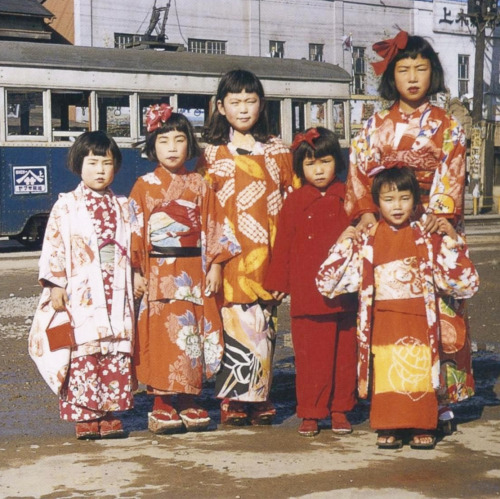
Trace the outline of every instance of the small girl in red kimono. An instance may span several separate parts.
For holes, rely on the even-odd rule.
[[[357,300],[353,294],[328,300],[321,296],[315,284],[317,272],[332,245],[349,224],[349,220],[344,210],[345,185],[336,177],[345,167],[339,143],[334,133],[320,126],[297,135],[292,145],[295,172],[304,185],[287,197],[280,215],[279,224],[271,261],[264,284],[276,300],[282,300],[285,294],[291,294],[291,331],[295,355],[296,377],[297,416],[303,420],[297,432],[304,436],[315,436],[318,432],[318,420],[331,416],[332,431],[338,434],[349,433],[353,430],[345,414],[355,406],[356,372],[356,338],[355,333]]]
[[[154,396],[153,409],[148,416],[148,428],[154,433],[167,433],[185,429],[189,431],[206,429],[210,422],[208,412],[197,404],[195,397],[201,392],[204,372],[210,378],[219,368],[222,351],[222,329],[216,297],[222,285],[221,264],[240,250],[224,217],[215,196],[200,174],[188,171],[184,163],[200,153],[191,123],[181,114],[173,113],[171,107],[163,103],[149,107],[146,117],[147,133],[144,153],[158,165],[154,171],[139,178],[131,191],[130,204],[133,212],[132,227],[132,266],[134,273],[134,297],[142,299],[138,310],[137,341],[134,357],[134,363],[137,379],[147,386],[148,393]]]
[[[438,314],[438,296],[444,294],[459,298],[470,298],[478,289],[479,279],[464,241],[445,217],[437,218],[438,230],[431,234],[425,230],[423,221],[410,222],[419,201],[419,185],[412,168],[394,167],[383,170],[375,176],[372,186],[373,202],[379,207],[380,221],[358,240],[355,227],[350,227],[340,236],[320,270],[317,280],[318,288],[325,297],[334,298],[345,293],[359,292],[358,325],[358,395],[365,399],[371,389],[370,425],[378,431],[377,446],[381,448],[400,448],[408,431],[411,447],[431,449],[435,446],[438,420],[438,393],[442,386],[441,369],[447,367],[440,362],[439,352],[440,344],[449,332],[444,330]],[[466,379],[459,379],[461,383],[466,384]]]
[[[78,439],[114,438],[124,436],[121,422],[112,413],[133,408],[131,359],[134,339],[133,318],[133,295],[129,260],[130,234],[130,213],[127,198],[115,196],[109,187],[121,165],[121,154],[116,142],[102,131],[84,132],[77,138],[68,154],[68,168],[81,177],[81,182],[74,191],[60,195],[51,212],[47,226],[39,266],[39,280],[44,289],[34,318],[29,340],[29,353],[52,390],[59,395],[60,416],[64,420],[76,422],[76,435]],[[51,352],[47,339],[46,330],[55,312],[63,312],[55,317],[69,315],[74,328],[74,337]],[[54,317],[54,323],[61,320]]]
[[[221,369],[216,378],[216,396],[221,399],[221,423],[233,425],[252,424],[271,424],[276,412],[269,398],[272,379],[272,364],[275,341],[275,321],[276,305],[271,294],[264,289],[263,282],[268,267],[279,214],[285,193],[292,190],[292,159],[290,151],[279,139],[269,135],[263,86],[255,74],[244,70],[233,70],[221,77],[216,96],[216,108],[204,138],[208,144],[199,165],[204,171],[236,233],[242,252],[224,266],[224,305],[222,309],[225,348]]]

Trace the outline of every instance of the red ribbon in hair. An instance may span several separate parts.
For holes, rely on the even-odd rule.
[[[384,73],[390,63],[401,49],[406,48],[409,34],[405,31],[401,31],[392,39],[386,40],[375,43],[372,47],[377,54],[383,58],[384,60],[371,63],[375,73],[377,75]]]
[[[168,121],[174,109],[168,104],[163,103],[161,104],[151,105],[148,110],[146,114],[146,122],[147,132],[152,132]]]
[[[292,144],[291,147],[292,150],[296,150],[302,142],[307,142],[314,150],[315,146],[313,140],[319,138],[320,134],[316,128],[312,128],[304,133],[300,133],[296,135]]]

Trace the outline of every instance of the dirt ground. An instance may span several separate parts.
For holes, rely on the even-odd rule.
[[[360,403],[350,415],[355,430],[352,435],[338,437],[329,430],[328,421],[323,421],[320,436],[313,438],[300,437],[296,431],[299,422],[295,415],[293,352],[288,343],[288,324],[286,306],[281,309],[272,396],[278,408],[278,416],[273,427],[226,428],[220,426],[217,403],[213,398],[213,385],[208,382],[202,401],[211,414],[214,423],[208,432],[155,436],[148,432],[146,417],[151,402],[142,391],[136,394],[134,410],[122,415],[128,438],[119,440],[79,441],[75,440],[73,426],[58,419],[57,399],[43,382],[27,352],[27,337],[32,313],[38,300],[39,288],[36,282],[36,258],[15,254],[0,261],[0,497],[103,497],[245,498],[258,497],[356,498],[360,497],[445,498],[464,497],[487,498],[500,496],[500,370],[498,306],[499,246],[486,243],[475,249],[475,259],[483,279],[481,294],[471,302],[471,324],[476,332],[474,362],[478,395],[456,408],[458,426],[452,436],[443,437],[433,451],[412,450],[406,445],[398,451],[382,451],[374,445],[375,437],[368,423],[368,403]]]

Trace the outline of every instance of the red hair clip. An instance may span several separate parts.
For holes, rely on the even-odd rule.
[[[319,138],[320,134],[316,128],[310,128],[307,132],[303,133],[298,133],[295,137],[293,142],[291,146],[291,150],[295,151],[299,147],[302,142],[307,142],[314,150],[315,146],[313,140]]]
[[[372,47],[377,54],[383,58],[383,60],[371,63],[375,73],[377,75],[384,73],[390,63],[401,49],[406,48],[408,41],[408,33],[405,31],[401,31],[392,39],[386,40],[375,43]]]
[[[159,104],[151,105],[148,110],[146,114],[146,124],[147,132],[152,132],[168,121],[174,109],[168,104],[163,103]]]

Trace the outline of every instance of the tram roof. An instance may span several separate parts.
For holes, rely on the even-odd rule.
[[[0,66],[33,67],[91,71],[105,71],[129,73],[170,74],[177,74],[219,77],[228,71],[235,69],[245,69],[253,72],[262,79],[301,81],[322,81],[346,83],[351,81],[350,75],[338,65],[328,63],[303,60],[245,56],[202,54],[186,52],[175,52],[151,50],[100,48],[39,43],[0,41]]]

